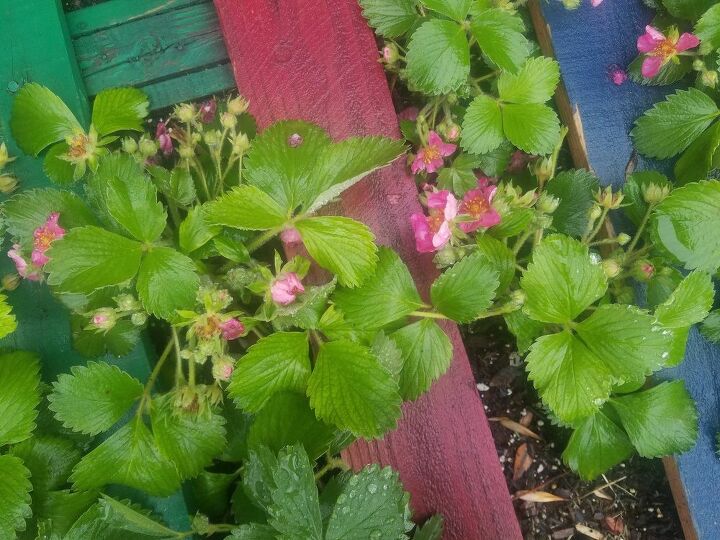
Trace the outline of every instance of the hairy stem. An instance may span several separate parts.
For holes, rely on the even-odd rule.
[[[169,340],[149,377],[144,389],[136,414],[137,418],[141,418],[146,404],[149,398],[153,387],[165,362],[169,356],[174,344],[173,340]]]

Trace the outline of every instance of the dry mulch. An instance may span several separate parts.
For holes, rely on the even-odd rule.
[[[561,454],[569,433],[548,422],[536,393],[526,377],[523,361],[513,347],[513,340],[502,325],[487,323],[464,330],[464,338],[477,384],[488,418],[499,419],[490,422],[499,458],[502,465],[525,540],[599,539],[648,540],[669,540],[682,539],[683,535],[668,483],[660,460],[648,460],[636,456],[609,471],[603,476],[590,483],[583,481],[561,462]]]

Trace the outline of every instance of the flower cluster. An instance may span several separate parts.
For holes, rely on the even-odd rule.
[[[8,252],[8,256],[12,259],[20,276],[31,281],[40,281],[42,278],[42,269],[49,260],[50,260],[46,253],[54,241],[62,238],[65,234],[65,229],[60,226],[58,222],[60,217],[60,213],[52,212],[43,225],[35,229],[33,236],[33,248],[31,252],[30,261],[28,262],[22,253],[22,247],[18,244],[14,244]]]

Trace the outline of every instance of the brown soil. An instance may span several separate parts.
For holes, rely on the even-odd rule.
[[[582,481],[568,468],[564,466],[560,457],[568,436],[568,431],[550,424],[531,384],[527,381],[523,362],[513,347],[513,341],[503,326],[495,322],[464,329],[464,338],[478,387],[488,418],[507,418],[531,430],[540,440],[516,432],[517,426],[505,427],[498,421],[490,421],[499,459],[503,467],[509,489],[514,497],[514,505],[526,540],[605,538],[629,540],[674,540],[683,538],[679,520],[661,462],[635,457],[609,471],[605,475],[590,483]],[[519,498],[523,490],[543,492],[565,499],[557,502],[528,502]]]

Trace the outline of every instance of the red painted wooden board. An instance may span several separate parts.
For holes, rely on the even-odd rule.
[[[262,128],[280,119],[304,119],[320,124],[336,138],[358,135],[379,134],[398,138],[400,134],[386,80],[378,62],[374,37],[362,16],[356,0],[214,0],[240,92],[250,100],[252,110]],[[405,487],[412,493],[412,504],[417,520],[438,512],[444,515],[448,524],[445,538],[468,540],[508,540],[522,538],[483,409],[457,327],[451,324],[444,327],[454,342],[455,354],[451,368],[424,397],[406,407],[398,429],[380,441],[355,443],[344,455],[356,469],[370,462],[389,464],[398,469]],[[337,211],[368,223],[381,243],[394,247],[408,264],[421,290],[427,291],[437,273],[428,255],[416,254],[408,217],[420,209],[415,186],[403,163],[399,162],[368,178],[346,193]]]

